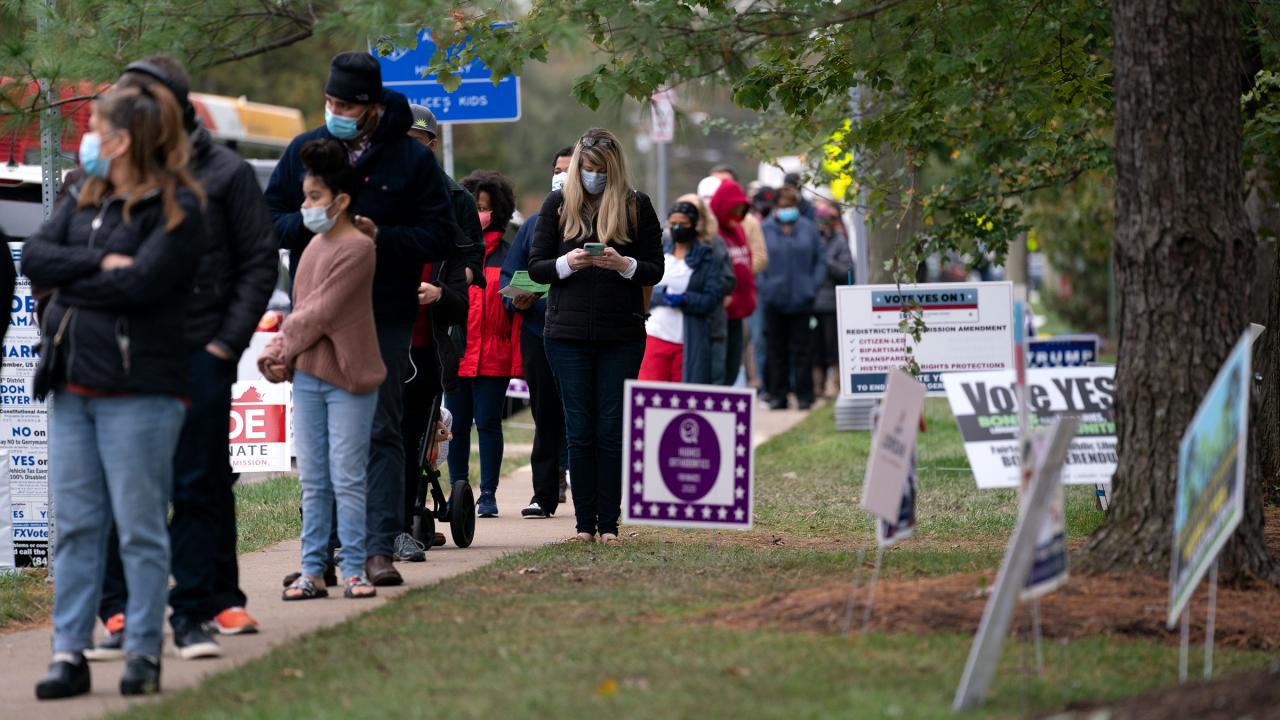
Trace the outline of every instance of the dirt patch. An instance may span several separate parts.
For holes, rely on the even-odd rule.
[[[1253,720],[1280,720],[1280,664],[1276,664],[1267,669],[1234,675],[1210,682],[1200,682],[1145,693],[1115,704],[1081,704],[1070,707],[1068,712],[1052,715],[1049,720],[1090,720],[1101,717],[1111,720],[1163,720],[1167,718],[1195,718],[1199,720],[1235,720],[1248,717]]]
[[[1122,636],[1178,643],[1179,632],[1166,630],[1164,622],[1168,604],[1168,581],[1157,577],[1136,575],[1073,576],[1065,587],[1041,600],[1044,636],[1055,638]],[[954,575],[912,580],[880,580],[869,629],[884,632],[975,632],[980,620],[995,573]],[[718,612],[708,620],[723,627],[751,629],[769,627],[802,632],[835,633],[843,630],[849,607],[850,583],[841,583],[764,597],[745,606]],[[1260,586],[1248,589],[1219,589],[1215,637],[1218,647],[1280,650],[1280,588]],[[1203,586],[1192,600],[1192,639],[1203,638],[1207,591]],[[861,622],[866,586],[864,580],[854,622]],[[1024,613],[1015,618],[1015,628],[1026,622]]]

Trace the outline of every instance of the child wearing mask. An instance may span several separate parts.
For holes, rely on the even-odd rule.
[[[373,240],[354,227],[351,211],[363,179],[352,170],[344,147],[332,140],[315,140],[304,145],[300,155],[307,172],[304,182],[303,222],[315,235],[299,263],[294,285],[294,310],[257,362],[265,377],[273,383],[293,379],[295,439],[303,494],[302,573],[283,591],[284,601],[295,601],[327,597],[323,576],[329,553],[329,542],[335,499],[346,598],[372,598],[377,592],[365,575],[366,545],[366,470],[377,392],[386,375],[374,328],[372,289],[375,261]]]

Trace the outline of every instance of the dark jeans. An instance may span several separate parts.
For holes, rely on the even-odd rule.
[[[821,370],[839,366],[838,331],[837,312],[817,312],[818,330],[815,338],[816,346],[813,356],[813,366]]]
[[[562,391],[568,441],[573,499],[578,532],[617,534],[621,505],[621,484],[623,392],[625,380],[637,378],[647,342],[644,338],[623,342],[589,342],[559,341],[549,338],[544,341],[547,358]]]
[[[459,378],[457,391],[446,394],[445,405],[453,415],[453,433],[448,460],[450,482],[468,481],[469,475],[471,427],[474,421],[477,430],[480,456],[480,495],[494,495],[498,487],[504,448],[502,425],[502,418],[509,378],[480,376],[471,378]]]
[[[534,494],[533,498],[546,513],[553,513],[558,506],[559,470],[567,464],[562,461],[562,450],[565,446],[565,426],[564,409],[558,388],[544,349],[543,337],[522,330],[521,339],[521,353],[526,381],[529,387],[531,412],[536,427],[531,458]]]
[[[751,348],[759,387],[767,391],[767,333],[764,320],[764,307],[761,303],[747,320],[749,325]]]
[[[743,360],[744,346],[745,320],[729,318],[727,322],[727,333],[724,345],[725,357],[724,369],[720,384],[730,386],[735,385]]]
[[[802,404],[812,404],[814,397],[811,354],[812,332],[810,325],[811,313],[786,313],[766,307],[765,318],[767,341],[766,377],[771,401],[777,403],[786,402],[789,391],[794,391],[798,402]]]
[[[370,455],[367,477],[366,536],[366,556],[392,556],[395,538],[404,528],[405,445],[401,428],[404,411],[404,381],[407,377],[413,323],[379,322],[377,332],[380,352],[387,371],[386,378],[378,390],[377,404],[371,430]]]
[[[174,456],[173,514],[169,526],[173,585],[168,596],[173,612],[169,622],[177,629],[185,624],[205,622],[224,609],[246,605],[246,597],[238,586],[234,477],[229,466],[228,431],[232,386],[236,369],[235,363],[218,359],[201,349],[188,355],[188,398],[190,402]],[[109,534],[108,555],[99,614],[103,620],[124,611],[129,594],[121,562],[117,534],[114,529]]]
[[[413,512],[421,479],[423,440],[427,433],[432,408],[442,390],[439,364],[434,346],[412,348],[411,355],[416,374],[411,373],[412,378],[404,387],[404,412],[401,425],[405,451],[404,532],[412,532]],[[428,509],[432,506],[428,499],[427,505]]]

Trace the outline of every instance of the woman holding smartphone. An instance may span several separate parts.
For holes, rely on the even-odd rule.
[[[548,195],[539,214],[530,255],[529,275],[536,282],[550,284],[544,336],[547,359],[560,387],[565,411],[577,535],[571,541],[617,543],[621,500],[621,471],[623,388],[625,380],[637,378],[646,343],[644,288],[662,281],[664,261],[660,222],[647,195],[630,188],[620,141],[605,129],[590,129],[575,144],[564,188]]]

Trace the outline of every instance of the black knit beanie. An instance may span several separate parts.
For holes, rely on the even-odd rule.
[[[378,103],[382,94],[382,82],[379,62],[369,52],[343,52],[333,58],[325,88],[326,94],[345,101],[362,104]]]

